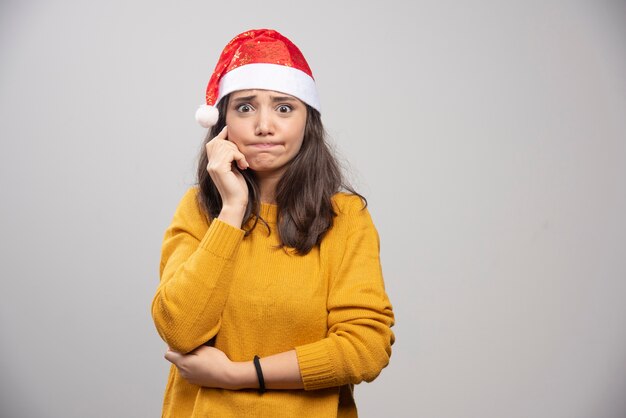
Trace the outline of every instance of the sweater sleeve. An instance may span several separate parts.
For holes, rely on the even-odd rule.
[[[362,207],[360,198],[352,196],[345,208],[340,208],[342,218],[341,224],[332,226],[338,230],[328,251],[341,254],[338,258],[338,265],[331,280],[327,302],[328,318],[328,331],[325,339],[295,347],[305,390],[310,390],[374,380],[389,362],[391,350],[395,337],[391,329],[395,321],[391,304],[385,291],[379,256],[379,238],[367,209]]]
[[[233,259],[244,236],[244,231],[218,219],[214,219],[209,223],[198,205],[196,197],[199,189],[191,188],[183,197],[165,234],[162,247],[160,270],[160,283],[152,302],[152,316],[159,334],[172,350],[187,353],[211,339],[219,331],[222,311],[226,302],[229,292],[233,267]]]

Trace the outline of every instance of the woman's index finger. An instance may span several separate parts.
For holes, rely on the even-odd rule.
[[[214,139],[220,138],[219,139],[227,140],[227,126],[225,125],[224,127]]]

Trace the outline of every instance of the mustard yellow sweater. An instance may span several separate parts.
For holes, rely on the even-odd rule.
[[[341,193],[333,198],[337,216],[331,229],[325,236],[320,245],[304,256],[276,247],[279,241],[276,226],[277,206],[262,203],[261,216],[270,224],[270,231],[260,223],[247,238],[243,231],[217,219],[208,222],[197,201],[198,187],[193,187],[185,194],[164,237],[160,270],[160,283],[152,303],[152,315],[160,336],[173,350],[186,353],[214,338],[214,345],[234,361],[250,361],[255,354],[261,357],[296,349],[304,390],[270,390],[261,396],[255,389],[234,391],[201,387],[189,383],[180,376],[175,366],[171,366],[163,403],[163,418],[210,417],[357,417],[352,394],[353,384],[373,380],[389,362],[394,336],[390,328],[394,323],[392,307],[385,291],[380,265],[378,236],[367,209],[363,209],[360,197]]]

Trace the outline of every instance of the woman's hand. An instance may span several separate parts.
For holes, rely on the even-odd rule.
[[[166,351],[165,358],[176,366],[184,379],[193,384],[206,387],[229,389],[237,389],[241,388],[236,384],[233,374],[235,370],[235,363],[228,358],[225,353],[216,348],[208,346],[202,346],[185,355],[171,350]]]
[[[206,149],[208,160],[207,171],[221,196],[222,202],[222,209],[218,218],[240,229],[248,202],[248,188],[243,176],[234,166],[235,163],[241,170],[247,169],[249,165],[243,153],[240,152],[235,143],[227,140],[227,127],[225,126],[220,133],[206,144]]]
[[[246,206],[248,199],[248,189],[245,180],[239,171],[233,167],[233,162],[242,170],[247,169],[249,165],[243,153],[240,152],[235,143],[231,142],[227,140],[227,127],[225,126],[220,133],[205,145],[208,159],[207,171],[217,188],[222,199],[223,206]]]

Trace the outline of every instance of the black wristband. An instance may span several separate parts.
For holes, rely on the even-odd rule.
[[[253,361],[256,370],[259,383],[259,387],[258,391],[261,395],[262,394],[266,391],[264,379],[260,363],[260,358],[256,355],[255,354]]]

